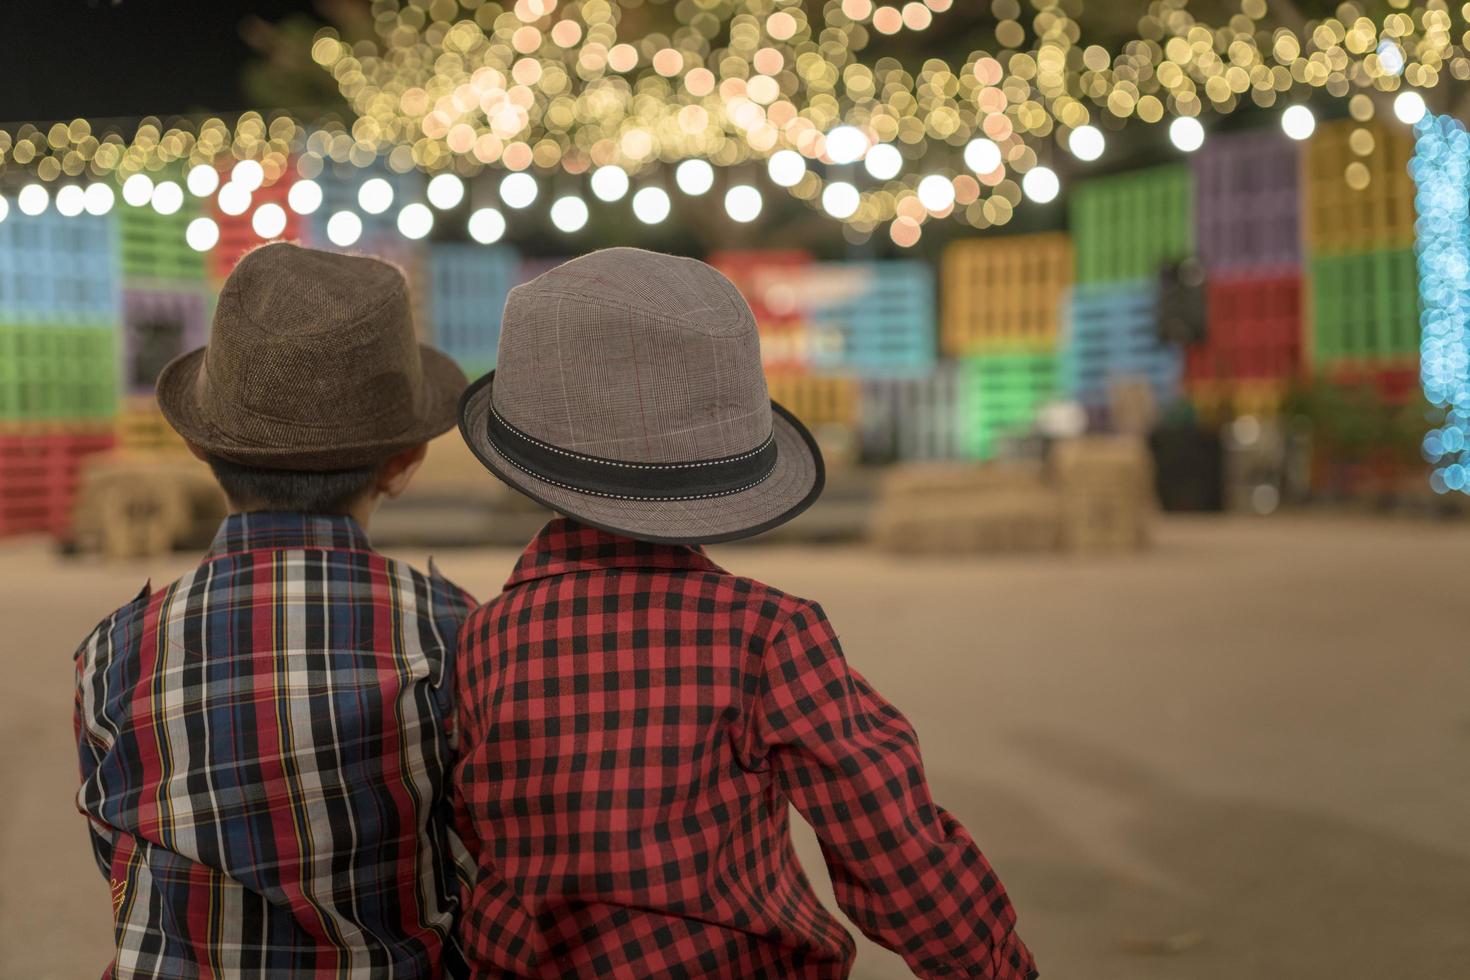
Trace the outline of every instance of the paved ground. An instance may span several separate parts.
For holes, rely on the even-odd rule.
[[[1470,974],[1470,668],[1466,590],[1470,527],[1280,517],[1265,522],[1170,520],[1152,554],[1126,558],[895,562],[859,549],[717,548],[726,565],[822,600],[839,628],[851,660],[915,720],[936,796],[971,829],[1007,881],[1046,977],[1085,980],[1252,980],[1258,978],[1462,980]],[[71,802],[76,773],[70,729],[71,648],[97,618],[135,592],[148,573],[163,580],[187,560],[123,568],[57,560],[36,544],[0,547],[0,977],[28,980],[96,976],[108,945],[108,903]],[[496,589],[514,557],[505,551],[441,552],[445,570],[482,594]],[[907,976],[896,957],[864,944],[856,975],[863,980]],[[803,832],[802,860],[826,889],[815,840]]]

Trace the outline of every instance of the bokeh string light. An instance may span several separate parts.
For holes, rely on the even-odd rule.
[[[214,194],[208,173],[249,194],[289,173],[316,179],[328,166],[382,167],[464,179],[488,169],[544,176],[555,170],[577,177],[617,169],[637,182],[690,159],[740,171],[791,152],[803,163],[770,164],[771,182],[818,209],[832,180],[857,187],[858,203],[843,220],[864,233],[903,217],[919,225],[937,215],[916,197],[920,176],[966,168],[976,191],[946,213],[980,228],[1006,223],[1021,200],[1025,175],[1047,158],[1053,140],[1084,160],[1098,150],[1102,128],[1168,122],[1184,148],[1200,145],[1199,116],[1252,104],[1269,108],[1297,89],[1343,98],[1399,95],[1400,118],[1413,117],[1418,92],[1470,77],[1470,8],[1434,0],[1339,4],[1333,15],[1295,30],[1260,0],[1242,0],[1225,24],[1204,23],[1180,0],[1152,0],[1139,21],[1137,37],[1109,47],[1087,42],[1081,2],[990,0],[995,45],[953,61],[930,57],[911,65],[888,53],[886,37],[946,29],[947,20],[975,13],[948,0],[888,4],[862,0],[829,0],[818,8],[795,0],[729,0],[641,6],[636,17],[610,0],[458,0],[375,0],[375,38],[347,43],[329,29],[316,36],[309,54],[334,80],[352,113],[348,122],[246,112],[232,121],[143,119],[125,135],[81,119],[0,132],[0,166],[19,183],[76,178],[184,178],[195,196]]]

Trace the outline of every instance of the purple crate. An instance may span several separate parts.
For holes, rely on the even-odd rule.
[[[209,334],[208,303],[201,283],[197,288],[182,284],[175,288],[130,288],[124,290],[123,362],[125,387],[132,393],[152,391],[158,373],[174,356],[204,345]]]
[[[554,268],[568,261],[568,257],[540,257],[532,258],[522,257],[516,277],[517,284],[527,283]]]
[[[1212,137],[1194,159],[1198,253],[1206,270],[1265,271],[1300,267],[1301,259],[1299,145],[1274,128]]]

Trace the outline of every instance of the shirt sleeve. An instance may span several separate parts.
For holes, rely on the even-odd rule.
[[[917,976],[1025,980],[1036,975],[1032,957],[1014,931],[1016,915],[998,878],[966,830],[930,798],[915,731],[846,661],[831,627],[819,605],[809,603],[791,616],[768,649],[753,718],[751,756],[768,765],[776,785],[816,829],[840,907],[867,936],[902,956]]]
[[[96,786],[95,777],[105,751],[97,738],[89,731],[85,714],[85,698],[84,681],[87,665],[95,662],[94,647],[99,641],[100,629],[83,644],[76,654],[76,685],[74,709],[74,733],[78,746],[81,782],[85,791]],[[114,831],[87,813],[89,837],[94,856],[102,875],[110,881],[113,861]]]

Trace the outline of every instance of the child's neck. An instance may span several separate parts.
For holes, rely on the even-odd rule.
[[[322,514],[319,516],[343,516],[350,517],[366,532],[369,528],[371,520],[377,509],[380,502],[380,495],[373,494],[353,502],[340,510]],[[232,500],[229,503],[229,515],[266,511],[274,509],[267,506],[242,504]]]

